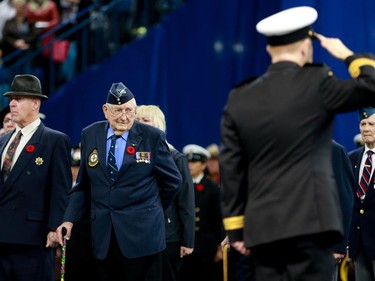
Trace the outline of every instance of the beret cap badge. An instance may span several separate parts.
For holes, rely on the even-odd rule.
[[[360,121],[369,117],[374,114],[375,114],[375,108],[369,107],[365,108],[361,108],[358,113],[359,113],[359,121]]]
[[[134,98],[134,96],[132,93],[123,83],[119,82],[120,83],[113,83],[108,93],[106,102],[109,104],[116,104],[120,105],[125,103]]]

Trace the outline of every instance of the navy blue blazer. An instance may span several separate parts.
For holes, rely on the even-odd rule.
[[[356,192],[358,186],[359,178],[361,175],[360,166],[365,147],[361,147],[349,152],[349,153],[355,178],[355,184],[353,185],[354,203],[352,218],[351,228],[349,236],[349,256],[354,259],[356,258],[360,247],[360,240],[364,241],[363,242],[364,249],[368,257],[375,261],[375,204],[374,173],[372,176],[369,187],[363,202],[357,197]]]
[[[166,239],[167,243],[174,242],[180,242],[181,246],[190,248],[194,248],[195,234],[195,195],[194,186],[190,172],[187,158],[184,154],[173,148],[170,149],[175,162],[182,176],[182,183],[175,198],[165,212],[166,222]]]
[[[351,164],[347,151],[345,147],[333,140],[332,141],[332,164],[338,190],[340,202],[340,205],[343,217],[344,233],[344,237],[341,243],[334,246],[334,253],[346,253],[346,248],[348,240],[352,214],[354,197],[352,192],[352,188],[354,185],[354,177],[352,169]]]
[[[91,193],[91,216],[93,251],[94,258],[105,259],[109,248],[112,230],[115,234],[122,253],[126,258],[135,258],[154,254],[162,251],[166,247],[164,211],[173,199],[182,181],[181,175],[173,159],[165,139],[165,133],[158,129],[135,121],[129,132],[126,149],[124,153],[123,163],[116,180],[112,182],[106,166],[106,138],[109,125],[108,121],[99,121],[83,129],[81,139],[81,163],[76,185],[72,189],[68,206],[63,220],[74,222],[79,219],[83,210],[88,203],[85,195]]]
[[[62,133],[46,127],[41,123],[27,144],[26,144],[13,167],[9,176],[6,182],[0,181],[0,243],[9,243],[40,246],[45,247],[48,231],[55,229],[62,223],[63,216],[68,200],[68,193],[71,188],[72,183],[71,164],[70,166],[71,157],[70,153],[71,149],[71,145],[69,137]],[[0,150],[1,154],[10,138],[11,133],[0,137]]]

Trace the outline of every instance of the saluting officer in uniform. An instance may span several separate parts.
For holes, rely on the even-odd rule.
[[[318,15],[314,8],[304,6],[288,9],[266,18],[257,24],[256,30],[268,38],[267,50],[272,62],[265,74],[254,81],[232,91],[223,112],[221,127],[221,144],[220,159],[223,221],[232,247],[244,254],[252,253],[255,263],[256,280],[302,280],[331,281],[334,265],[332,245],[343,240],[343,220],[331,162],[332,134],[335,114],[356,110],[361,107],[375,105],[375,62],[372,55],[354,54],[338,38],[327,38],[314,32],[311,27]],[[353,79],[344,81],[337,78],[329,67],[323,64],[313,64],[313,48],[312,39],[318,39],[321,45],[334,57],[345,62]]]
[[[181,270],[181,281],[202,280],[208,281],[211,280],[217,280],[217,263],[222,257],[220,244],[224,237],[224,235],[220,205],[220,191],[218,185],[207,177],[205,172],[210,154],[208,150],[198,145],[192,144],[183,147],[183,153],[187,156],[189,163],[189,169],[193,180],[195,191],[195,244],[193,253],[191,255],[184,257]]]

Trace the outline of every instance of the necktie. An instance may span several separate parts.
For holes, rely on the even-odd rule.
[[[4,161],[2,171],[3,181],[5,182],[11,170],[13,157],[16,150],[19,144],[22,134],[21,130],[20,130],[9,146],[4,158]]]
[[[121,136],[118,136],[114,134],[114,135],[111,136],[111,143],[110,148],[108,153],[107,166],[108,169],[110,174],[111,179],[114,181],[117,176],[118,172],[118,168],[116,162],[115,152],[116,140]]]
[[[359,184],[359,188],[358,188],[356,193],[359,198],[364,195],[366,194],[368,186],[370,181],[372,168],[372,157],[373,153],[372,151],[368,151],[367,153],[368,155],[367,159],[366,159],[362,174],[361,179]]]

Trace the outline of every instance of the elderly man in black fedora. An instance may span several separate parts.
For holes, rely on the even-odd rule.
[[[61,224],[67,201],[67,196],[72,184],[72,178],[70,166],[70,155],[71,143],[67,135],[44,126],[39,117],[41,101],[48,98],[42,92],[39,79],[32,75],[15,75],[9,91],[3,95],[10,98],[9,105],[13,120],[16,124],[16,129],[12,132],[0,137],[1,165],[0,200],[0,281],[50,281],[54,279],[54,248],[58,244],[47,241],[54,241],[55,229]]]

